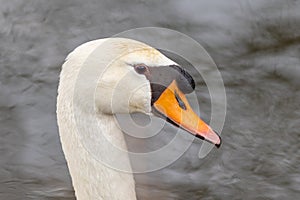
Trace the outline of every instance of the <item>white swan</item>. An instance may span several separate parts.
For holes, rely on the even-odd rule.
[[[90,145],[93,151],[104,157],[112,157],[111,153],[106,148],[105,144],[98,138],[102,133],[111,143],[123,149],[127,149],[123,134],[115,122],[113,114],[118,113],[124,113],[141,112],[147,114],[156,113],[167,117],[170,122],[177,125],[191,133],[218,146],[222,143],[220,137],[193,112],[184,94],[192,92],[195,86],[191,76],[174,62],[155,49],[143,43],[127,39],[115,38],[113,39],[102,39],[89,42],[77,47],[67,58],[62,68],[58,90],[57,109],[57,114],[60,138],[69,169],[77,199],[82,200],[94,199],[127,200],[136,199],[134,179],[132,174],[118,171],[105,166],[86,149],[84,145]],[[111,158],[115,159],[122,159],[122,165],[131,170],[128,156],[123,154],[122,158]],[[78,129],[77,125],[76,116],[84,123],[83,129]],[[90,130],[90,123],[96,123],[100,130]],[[88,69],[86,77],[82,79],[80,74],[84,68]],[[87,105],[92,100],[96,109],[92,110]],[[89,137],[88,144],[82,142],[83,137]],[[99,78],[96,81],[88,82],[89,77]],[[92,89],[96,95],[91,97],[88,91]],[[101,77],[95,77],[101,72]],[[117,84],[122,80],[122,84]],[[95,84],[95,87],[89,84]]]

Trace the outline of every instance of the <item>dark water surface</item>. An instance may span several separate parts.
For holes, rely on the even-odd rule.
[[[138,198],[143,199],[298,199],[300,194],[300,1],[292,0],[216,1],[169,0],[158,1],[128,0],[119,1],[73,0],[0,0],[0,82],[1,86],[0,95],[0,200],[25,199],[75,199],[64,157],[61,149],[57,130],[55,109],[58,79],[61,64],[68,53],[81,43],[98,38],[107,37],[128,29],[145,26],[156,26],[170,28],[184,33],[195,39],[203,45],[215,61],[223,77],[226,88],[228,104],[226,123],[222,133],[223,145],[221,149],[213,151],[211,155],[203,161],[197,158],[199,149],[197,142],[175,163],[163,170],[145,175],[136,176]],[[200,82],[197,86],[203,113],[209,112],[209,97],[204,84]]]

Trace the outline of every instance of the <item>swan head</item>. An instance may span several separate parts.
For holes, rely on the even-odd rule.
[[[166,118],[171,123],[198,137],[214,144],[219,147],[221,143],[221,138],[204,122],[197,116],[191,107],[185,95],[194,91],[195,87],[195,82],[190,74],[175,62],[165,56],[157,50],[143,43],[129,39],[119,38],[97,40],[84,47],[85,44],[76,51],[84,51],[84,48],[93,48],[93,52],[87,57],[85,64],[91,66],[96,69],[100,70],[96,85],[95,96],[95,106],[98,112],[109,114],[128,113],[141,112],[149,115],[153,114],[157,116]]]

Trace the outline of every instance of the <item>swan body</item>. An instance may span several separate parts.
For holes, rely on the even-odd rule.
[[[135,185],[129,158],[125,153],[114,156],[103,139],[102,135],[112,144],[123,150],[127,149],[123,134],[116,122],[113,115],[117,113],[126,113],[141,112],[150,115],[154,108],[168,117],[170,115],[174,122],[180,125],[172,110],[163,111],[160,106],[166,104],[160,96],[167,96],[174,93],[169,94],[163,89],[154,84],[165,79],[155,77],[161,75],[167,68],[158,66],[172,66],[178,65],[152,47],[137,41],[122,38],[102,39],[89,42],[77,47],[66,59],[61,71],[57,102],[57,118],[61,142],[71,176],[76,198],[80,200],[98,199],[123,200],[136,200]],[[99,161],[85,146],[91,146],[95,154],[110,161],[118,160],[123,170],[114,169]],[[205,126],[197,119],[202,128],[208,134],[200,136],[218,145],[221,141],[208,126]],[[185,102],[186,110],[190,109],[184,94],[179,91],[176,97],[180,108]],[[196,129],[189,127],[195,126],[186,120],[183,124],[184,129],[192,133],[198,134]],[[178,80],[170,84],[177,91]],[[88,69],[85,78],[81,78],[83,69]],[[179,88],[183,88],[184,84],[192,84],[191,80],[186,80]],[[78,119],[83,122],[83,126],[78,129]],[[97,129],[93,129],[91,124],[96,124]],[[173,67],[176,72],[181,72],[177,68]],[[93,106],[87,104],[92,100]],[[157,69],[163,69],[158,74]],[[85,136],[89,139],[83,142]],[[198,132],[201,132],[198,125]],[[154,90],[159,90],[155,94]],[[89,83],[88,79],[92,79]]]

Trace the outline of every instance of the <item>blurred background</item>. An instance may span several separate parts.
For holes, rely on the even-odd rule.
[[[300,194],[300,30],[300,0],[232,0],[228,1],[218,0],[205,1],[181,0],[161,0],[157,1],[135,0],[101,0],[0,0],[0,144],[0,199],[10,200],[21,199],[75,199],[67,167],[60,144],[56,122],[56,101],[58,80],[61,66],[67,54],[77,46],[89,40],[106,37],[129,29],[147,26],[165,27],[179,31],[191,37],[204,46],[218,66],[224,80],[228,101],[226,123],[222,133],[223,143],[222,149],[214,150],[204,161],[197,158],[200,145],[195,144],[177,161],[163,170],[136,177],[138,199],[293,199],[298,199]],[[197,86],[197,94],[203,109],[211,105],[205,83],[199,82]],[[209,113],[203,117],[209,119]]]

